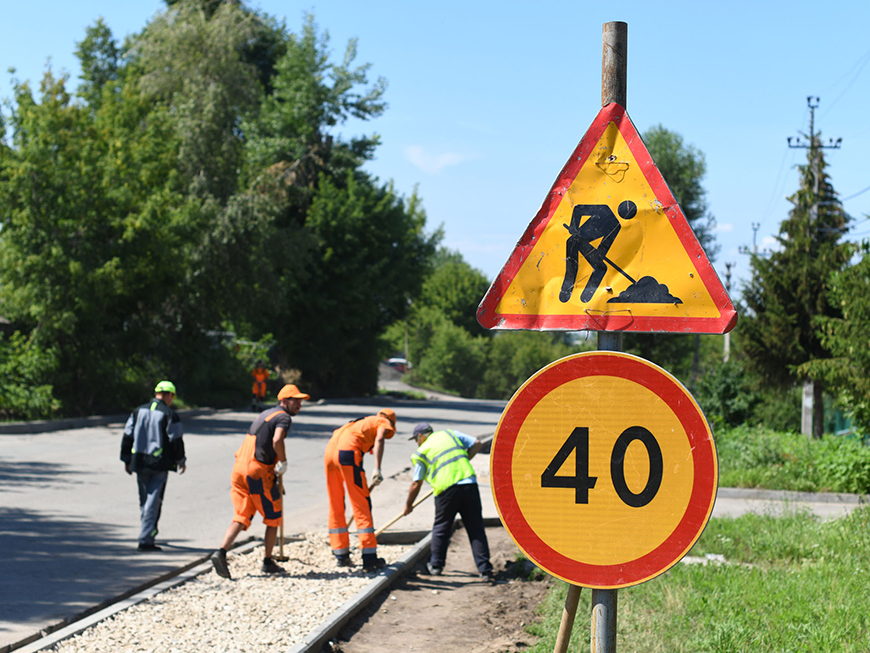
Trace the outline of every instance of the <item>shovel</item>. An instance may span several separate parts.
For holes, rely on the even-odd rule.
[[[403,511],[383,526],[375,531],[375,536],[378,536],[404,516],[405,516]],[[433,494],[433,490],[431,488],[426,494],[416,500],[413,505],[415,508],[426,499]]]
[[[288,561],[289,557],[284,554],[284,518],[285,508],[283,505],[283,478],[278,478],[279,495],[282,505],[282,514],[279,526],[279,554],[272,557],[277,561]]]

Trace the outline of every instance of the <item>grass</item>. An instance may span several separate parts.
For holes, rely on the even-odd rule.
[[[418,391],[409,391],[387,390],[379,388],[378,393],[379,396],[387,396],[393,398],[401,399],[422,400],[426,399],[425,393]]]
[[[822,522],[806,512],[786,517],[755,515],[712,520],[690,555],[723,554],[729,564],[707,566],[679,564],[659,577],[641,585],[618,591],[617,650],[634,652],[693,653],[770,652],[870,652],[870,619],[867,600],[870,583],[870,508],[863,508],[842,519]],[[539,609],[542,619],[529,630],[542,638],[531,650],[536,653],[552,652],[567,589],[565,584],[559,581]],[[589,640],[589,605],[591,590],[583,589],[570,650],[587,650]]]

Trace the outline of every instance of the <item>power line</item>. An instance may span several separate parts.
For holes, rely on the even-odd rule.
[[[870,186],[867,187],[848,197],[842,199],[841,202],[844,202],[853,199],[870,190]]]

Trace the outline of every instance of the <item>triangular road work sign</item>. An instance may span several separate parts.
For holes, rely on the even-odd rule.
[[[728,295],[623,106],[614,103],[603,107],[564,167],[543,204],[479,306],[477,316],[481,325],[489,329],[566,330],[721,333],[732,330],[738,317]]]

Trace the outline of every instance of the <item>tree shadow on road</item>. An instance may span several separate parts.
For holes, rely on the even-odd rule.
[[[121,528],[84,519],[76,519],[23,508],[0,507],[0,644],[9,638],[12,625],[33,624],[33,632],[53,623],[72,618],[149,580],[177,568],[184,563],[167,551],[144,554],[138,552],[129,540],[129,535],[121,537]],[[180,547],[188,559],[192,550]]]

